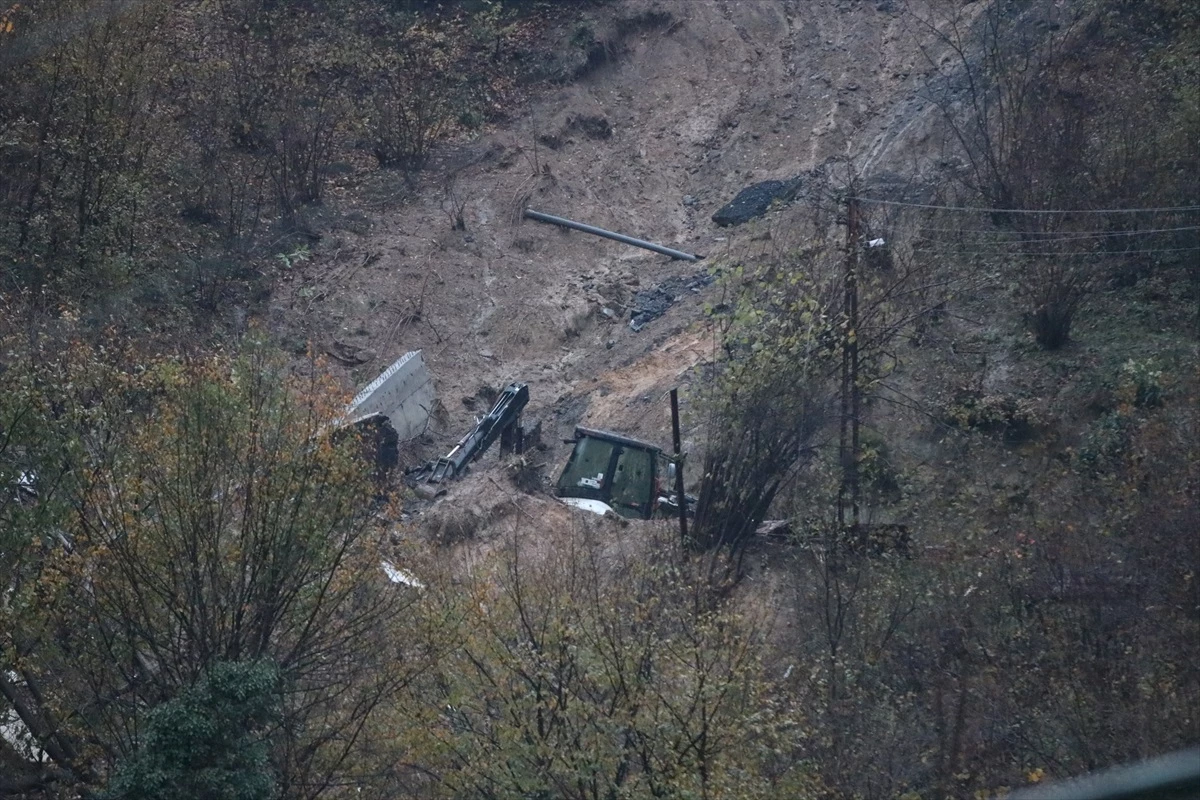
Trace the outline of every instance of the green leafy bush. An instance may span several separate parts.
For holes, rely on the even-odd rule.
[[[1083,472],[1094,476],[1112,470],[1128,449],[1130,437],[1130,418],[1118,410],[1107,414],[1096,421],[1087,433],[1081,446],[1076,455],[1077,467]]]
[[[883,437],[875,435],[868,435],[863,438],[859,459],[859,477],[864,488],[882,499],[897,499],[901,491],[899,476],[892,453]]]
[[[195,685],[149,712],[139,751],[119,767],[107,790],[100,796],[106,800],[133,800],[172,797],[182,800],[267,800],[277,796],[276,782],[270,771],[267,742],[261,732],[278,715],[278,670],[268,662],[216,663]]]
[[[1119,373],[1117,392],[1118,399],[1139,408],[1153,408],[1161,406],[1166,394],[1163,382],[1163,372],[1154,359],[1130,359],[1121,366]]]
[[[1019,443],[1033,438],[1044,422],[1030,400],[1000,395],[986,395],[979,390],[963,388],[958,390],[942,414],[947,424],[962,430],[1002,436],[1008,443]]]

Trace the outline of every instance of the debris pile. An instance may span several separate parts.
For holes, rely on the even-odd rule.
[[[655,319],[661,316],[688,291],[697,293],[703,288],[714,282],[715,274],[703,272],[692,276],[675,276],[668,278],[655,287],[636,292],[633,297],[630,313],[630,328],[637,333]]]
[[[795,196],[801,184],[801,177],[787,181],[769,180],[753,184],[741,190],[735,197],[712,216],[712,220],[719,226],[730,226],[739,225],[766,214],[774,201],[790,202]]]

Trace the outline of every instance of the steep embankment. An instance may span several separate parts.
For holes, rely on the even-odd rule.
[[[580,25],[606,44],[608,55],[573,83],[550,88],[512,122],[477,139],[445,145],[413,201],[399,207],[366,207],[370,232],[337,231],[326,239],[314,260],[276,293],[271,317],[278,328],[302,331],[324,348],[360,363],[349,375],[359,386],[406,350],[423,349],[447,413],[435,430],[435,449],[452,440],[471,419],[459,398],[515,379],[531,383],[531,412],[546,422],[551,443],[578,421],[610,426],[665,443],[669,429],[661,393],[712,347],[702,332],[680,332],[697,318],[704,292],[690,292],[663,317],[636,333],[626,324],[634,294],[668,277],[704,269],[617,244],[520,219],[523,207],[532,207],[706,255],[710,261],[778,246],[745,229],[717,229],[710,216],[748,183],[787,178],[847,155],[876,169],[910,151],[896,134],[913,131],[924,60],[921,31],[896,4],[851,2],[714,2],[630,0],[594,8]],[[375,193],[383,196],[400,175],[381,175]],[[452,228],[455,211],[461,210],[465,230]]]
[[[752,559],[734,601],[774,623],[771,673],[818,732],[805,746],[824,779],[850,796],[978,796],[1050,773],[1060,777],[1180,746],[1194,727],[1196,594],[1196,283],[1186,280],[1190,240],[1149,239],[1125,252],[1106,238],[1196,224],[1170,216],[1077,220],[1058,241],[1070,270],[1092,283],[1066,347],[1049,351],[1035,344],[1022,317],[1037,307],[1023,241],[987,213],[889,221],[904,230],[889,279],[895,292],[928,293],[875,328],[897,325],[877,342],[877,383],[865,401],[860,459],[863,521],[896,523],[911,559],[853,557],[839,567],[836,552],[767,543]],[[559,440],[577,422],[601,425],[666,444],[670,433],[664,391],[714,352],[700,306],[721,301],[719,286],[692,292],[639,332],[627,324],[635,293],[707,265],[788,253],[807,232],[803,205],[771,213],[763,224],[718,229],[710,216],[749,183],[802,176],[817,167],[834,187],[851,173],[914,175],[942,155],[930,134],[939,111],[922,100],[932,62],[943,63],[933,31],[890,3],[629,1],[596,7],[595,36],[610,43],[609,56],[573,83],[548,90],[511,123],[476,140],[447,146],[412,203],[373,212],[370,232],[329,235],[317,260],[275,297],[274,321],[362,361],[351,375],[360,385],[405,350],[423,348],[445,408],[432,434],[405,451],[415,461],[447,447],[471,421],[464,397],[515,379],[531,383],[530,415],[543,421],[549,473],[566,458]],[[576,518],[542,498],[521,498],[498,473],[479,470],[420,520],[418,535],[444,544],[469,540],[457,551],[433,547],[432,561],[489,551],[508,534],[569,527]],[[812,469],[777,503],[811,541],[836,542],[831,498],[839,478],[835,429]],[[520,220],[526,205],[707,255],[706,265],[684,264],[605,241]],[[1105,40],[1082,23],[1071,44],[1080,73],[1106,87],[1103,49],[1149,53],[1164,29]],[[1129,196],[1113,205],[1183,205],[1168,187],[1162,204]],[[1136,75],[1125,88],[1157,94],[1156,82]],[[941,270],[900,286],[907,267]],[[1169,171],[1147,159],[1147,185]],[[969,15],[989,4],[944,4]],[[451,227],[459,203],[466,230]],[[1131,135],[1125,153],[1143,157]]]

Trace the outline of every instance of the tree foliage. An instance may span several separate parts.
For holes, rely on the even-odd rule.
[[[333,440],[337,396],[319,377],[291,377],[260,348],[237,360],[151,360],[140,370],[115,369],[79,345],[46,370],[9,368],[2,377],[13,387],[11,419],[31,407],[60,422],[51,456],[66,456],[72,486],[59,506],[47,492],[56,473],[37,462],[39,498],[7,513],[15,519],[39,513],[16,528],[22,548],[5,551],[10,590],[6,596],[5,661],[4,693],[41,751],[76,780],[89,781],[140,747],[143,711],[179,698],[219,664],[269,661],[279,673],[278,718],[265,732],[281,792],[293,797],[315,796],[335,783],[380,697],[412,677],[397,639],[378,640],[412,599],[383,576],[371,519],[374,490],[356,442]],[[19,439],[24,429],[13,426],[5,461],[30,464],[38,439]]]
[[[745,546],[767,514],[779,491],[813,453],[814,440],[830,418],[834,395],[832,381],[837,368],[840,341],[838,311],[832,305],[827,274],[814,277],[809,270],[828,268],[811,254],[806,258],[784,259],[758,271],[738,266],[727,277],[737,294],[721,344],[725,356],[707,399],[711,440],[706,448],[694,530],[695,544],[704,549],[727,549],[736,554]]]
[[[667,529],[654,531],[649,541],[583,523],[548,540],[535,540],[519,529],[456,595],[442,598],[460,621],[459,643],[422,686],[440,712],[428,722],[420,749],[433,755],[425,763],[439,776],[435,797],[557,797],[596,800],[611,797],[812,797],[818,785],[798,760],[805,733],[804,720],[767,683],[762,659],[766,623],[711,601],[703,573],[677,564],[678,548]]]
[[[152,800],[167,796],[190,800],[269,800],[276,796],[275,781],[270,773],[267,742],[260,734],[276,716],[278,672],[267,662],[217,662],[193,686],[148,713],[139,751],[121,764],[101,797],[107,800]]]
[[[992,217],[997,236],[964,235],[958,242],[962,255],[989,254],[1010,261],[1036,342],[1050,350],[1066,345],[1076,312],[1098,284],[1098,265],[1132,261],[1143,269],[1153,264],[1153,252],[1174,253],[1196,241],[1181,220],[1168,216],[1131,217],[1124,209],[1195,205],[1196,143],[1200,130],[1194,115],[1194,71],[1180,54],[1197,50],[1195,11],[1164,1],[1136,5],[1117,2],[1065,5],[1046,2],[1024,3],[1005,0],[970,9],[953,4],[934,4],[934,17],[914,17],[938,42],[926,52],[932,71],[926,83],[927,95],[940,111],[948,149],[958,163],[952,174],[965,190],[964,200],[998,210]],[[1134,69],[1112,54],[1138,47],[1148,40],[1157,40]],[[1052,214],[1002,213],[1011,209],[1055,209]],[[1157,238],[1136,234],[1137,229],[1168,229]],[[1096,231],[1127,231],[1107,238]]]
[[[166,303],[172,293],[198,298],[204,315],[221,308],[220,298],[249,294],[255,279],[245,265],[263,257],[264,233],[274,241],[304,229],[312,208],[324,202],[332,174],[364,174],[364,149],[382,165],[402,168],[413,182],[435,143],[452,131],[478,126],[501,111],[523,69],[521,58],[544,9],[517,17],[499,5],[411,8],[348,0],[283,5],[257,0],[221,0],[210,4],[84,0],[54,0],[4,8],[0,26],[0,292],[44,288],[75,300],[102,294],[112,306],[124,302]]]

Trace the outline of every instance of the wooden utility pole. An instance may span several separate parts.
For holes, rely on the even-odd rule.
[[[837,512],[838,526],[842,529],[859,524],[859,495],[860,405],[858,334],[858,279],[859,209],[857,199],[852,192],[847,199],[846,215],[847,235],[844,275],[843,323],[844,327],[842,354],[841,387],[841,413],[839,439],[839,452],[842,476],[838,497]],[[850,520],[845,519],[847,504],[850,510]]]
[[[686,513],[687,509],[687,502],[684,490],[683,463],[683,457],[681,447],[681,433],[677,389],[671,388],[670,393],[675,469],[675,488],[679,511],[679,518],[681,537],[681,544],[685,551],[689,544]]]

